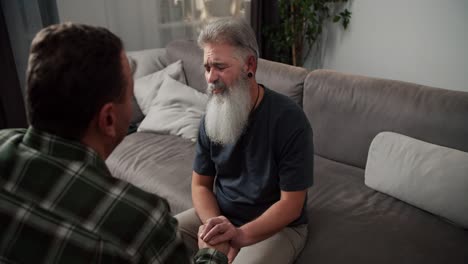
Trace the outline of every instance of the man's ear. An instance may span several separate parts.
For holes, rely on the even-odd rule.
[[[257,63],[254,56],[253,55],[249,55],[246,62],[247,66],[247,72],[250,72],[255,73],[257,69]]]
[[[117,135],[116,126],[115,127],[116,122],[116,118],[115,107],[113,103],[107,103],[103,106],[102,106],[99,112],[98,117],[97,123],[98,129],[101,133],[107,136],[114,137]]]

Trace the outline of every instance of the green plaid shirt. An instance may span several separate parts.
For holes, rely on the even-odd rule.
[[[171,216],[167,201],[155,195],[146,192],[124,181],[112,177],[103,160],[91,149],[77,142],[67,140],[31,128],[27,129],[5,130],[0,131],[0,263],[190,263],[186,250],[177,233],[177,221]],[[226,255],[211,249],[203,249],[195,257],[195,263],[227,263]]]

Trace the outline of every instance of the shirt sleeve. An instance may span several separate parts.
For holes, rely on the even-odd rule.
[[[300,191],[309,188],[313,183],[313,174],[314,154],[312,129],[308,121],[303,119],[303,126],[292,129],[282,135],[286,135],[282,144],[279,162],[279,179],[280,189],[284,191]]]
[[[197,139],[195,157],[193,167],[194,171],[201,175],[210,176],[215,176],[216,173],[215,166],[211,158],[210,146],[211,144],[209,139],[205,131],[205,119],[204,115],[200,122],[198,138]]]
[[[199,250],[195,256],[194,257],[194,263],[199,264],[221,264],[228,263],[228,259],[226,255],[214,249],[206,248]]]
[[[219,251],[210,248],[206,248],[199,250],[192,260],[190,260],[183,244],[182,244],[176,249],[172,253],[164,263],[168,263],[181,264],[185,263],[204,264],[227,264],[228,260],[227,256]]]

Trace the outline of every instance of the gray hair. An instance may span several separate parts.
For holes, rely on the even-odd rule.
[[[259,54],[259,50],[255,34],[251,27],[247,24],[245,20],[237,18],[228,17],[215,20],[207,24],[201,32],[198,38],[198,45],[202,48],[209,43],[221,43],[233,46],[239,50],[245,59],[250,54],[254,55],[256,60],[258,60]]]

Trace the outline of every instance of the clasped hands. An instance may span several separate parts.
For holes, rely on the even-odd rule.
[[[237,255],[241,247],[240,240],[241,242],[242,233],[241,229],[234,226],[226,217],[222,216],[216,216],[218,217],[213,217],[207,220],[204,225],[200,225],[198,233],[198,243],[200,248],[209,246],[214,248],[217,250],[222,252],[227,255],[230,264]]]

